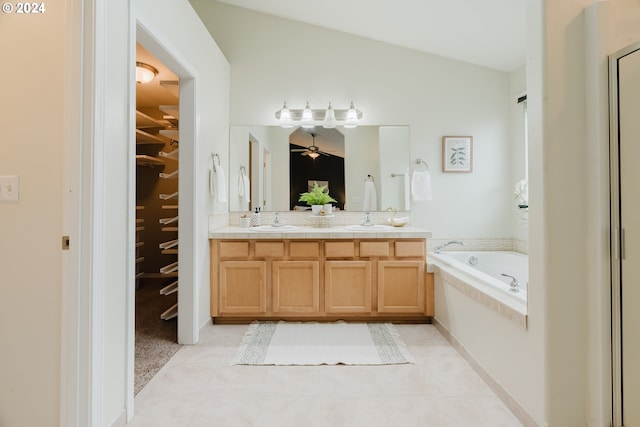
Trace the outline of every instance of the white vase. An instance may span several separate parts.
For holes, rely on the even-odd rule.
[[[320,211],[322,210],[323,206],[324,205],[311,205],[312,215],[320,215]]]

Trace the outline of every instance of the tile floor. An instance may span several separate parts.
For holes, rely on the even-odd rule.
[[[203,329],[200,344],[193,346],[184,346],[135,398],[135,415],[130,425],[136,427],[240,427],[244,426],[273,427],[481,427],[514,427],[522,425],[467,363],[432,325],[395,325],[416,360],[416,364],[381,366],[228,366],[248,325],[209,325]]]

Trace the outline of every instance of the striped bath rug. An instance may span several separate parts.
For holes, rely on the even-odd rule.
[[[381,365],[415,363],[393,325],[386,323],[349,323],[343,322],[329,323],[307,322],[254,322],[249,327],[231,363],[234,365]]]

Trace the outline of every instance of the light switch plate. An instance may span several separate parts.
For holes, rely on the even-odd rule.
[[[0,176],[0,200],[5,201],[15,201],[19,200],[19,176]]]

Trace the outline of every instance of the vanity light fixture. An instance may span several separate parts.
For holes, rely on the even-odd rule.
[[[357,126],[362,117],[362,112],[355,108],[352,101],[349,109],[333,109],[330,102],[327,109],[311,109],[307,101],[305,109],[288,109],[286,101],[281,109],[274,114],[282,127],[289,128],[298,125],[304,128],[308,129],[320,124],[325,128],[334,128],[342,124],[345,128],[353,128]]]
[[[155,78],[159,71],[154,67],[148,64],[140,62],[136,62],[136,82],[138,83],[145,84],[151,82]]]

